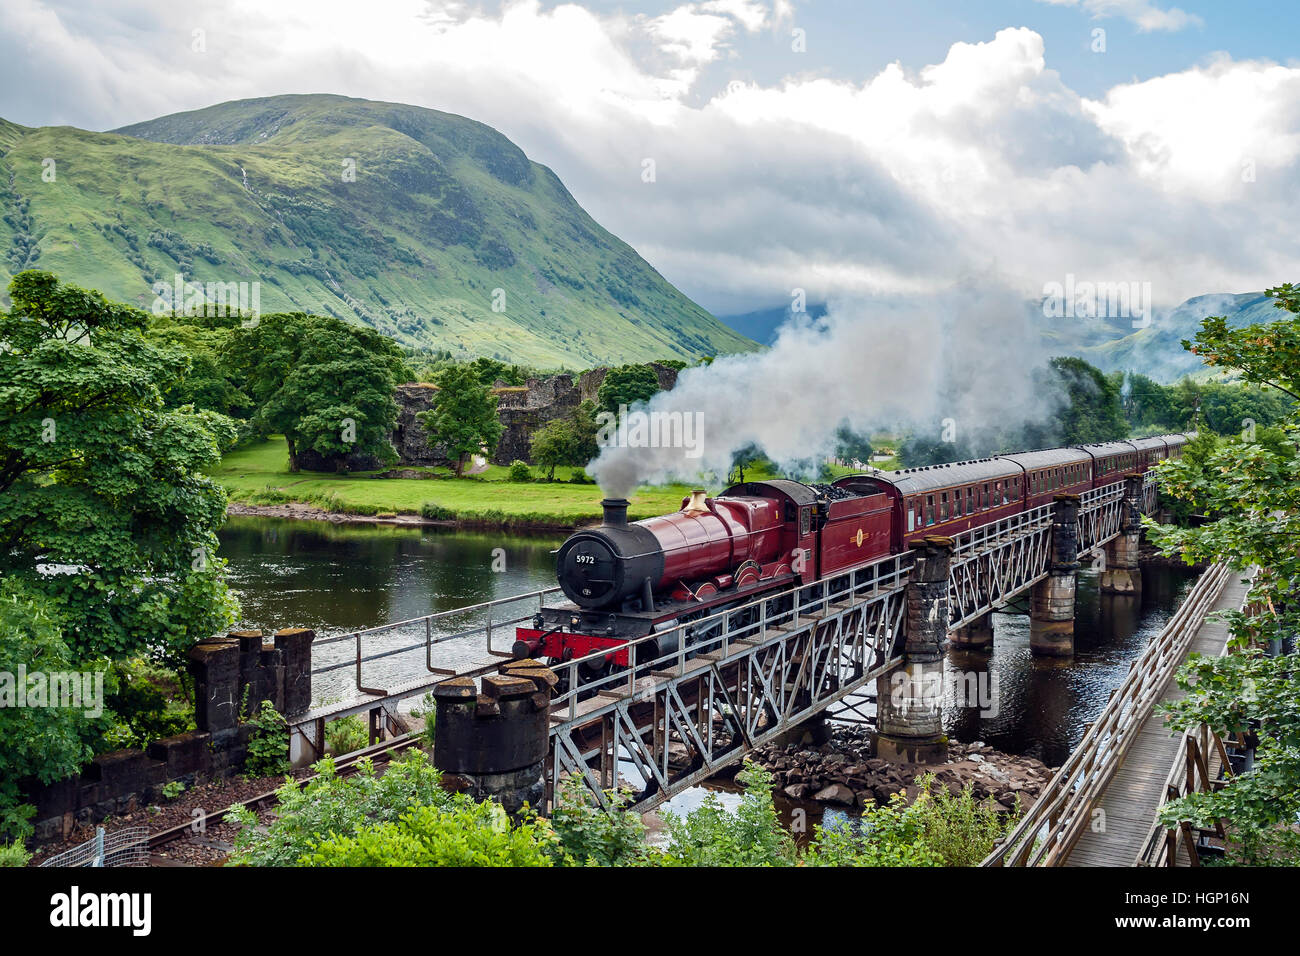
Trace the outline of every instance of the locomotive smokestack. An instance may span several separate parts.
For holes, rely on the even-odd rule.
[[[707,508],[705,503],[706,497],[706,491],[697,489],[692,491],[687,505],[685,509],[687,514],[700,514],[706,512]]]
[[[606,498],[601,501],[603,512],[603,523],[607,526],[627,526],[627,513],[630,502],[625,498]]]

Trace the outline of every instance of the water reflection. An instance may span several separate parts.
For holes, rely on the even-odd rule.
[[[347,524],[233,516],[221,533],[221,554],[229,563],[229,578],[242,603],[242,627],[259,627],[267,631],[289,626],[314,628],[320,639],[549,587],[554,584],[554,551],[563,538],[458,532],[435,528]],[[367,664],[364,673],[367,685],[387,687],[425,675],[423,646],[419,649]],[[312,683],[316,702],[354,696],[355,677],[349,668],[319,676]],[[316,668],[345,662],[354,656],[353,642],[317,644],[312,661]],[[423,641],[423,626],[368,640],[366,654]],[[489,656],[480,642],[470,646],[448,648],[447,662],[456,666],[480,662]],[[444,632],[451,633],[475,623],[470,615],[445,622]]]
[[[1069,659],[1033,658],[1029,649],[1029,617],[1011,614],[994,614],[995,638],[992,653],[949,651],[946,664],[950,692],[945,704],[945,727],[950,736],[965,743],[980,740],[1006,752],[1036,757],[1053,767],[1062,763],[1124,677],[1131,662],[1151,638],[1161,630],[1191,585],[1195,574],[1182,568],[1144,567],[1141,597],[1099,594],[1097,572],[1080,571],[1076,601],[1075,656]],[[956,691],[972,684],[993,690],[992,706],[968,706]]]

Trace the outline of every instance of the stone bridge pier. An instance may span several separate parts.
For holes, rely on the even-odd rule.
[[[877,710],[875,748],[877,757],[896,762],[921,763],[941,763],[947,761],[948,741],[943,729],[944,656],[947,640],[949,613],[949,571],[954,542],[950,538],[934,536],[914,544],[915,561],[907,583],[903,663],[900,668],[877,679]]]
[[[1105,546],[1105,567],[1100,576],[1100,588],[1103,593],[1136,595],[1141,591],[1140,551],[1141,521],[1144,481],[1143,476],[1136,474],[1125,475],[1125,489],[1122,511],[1120,533]]]
[[[1077,559],[1078,543],[1078,517],[1081,498],[1072,494],[1055,495],[1054,505],[1049,576],[1032,587],[1030,598],[1030,649],[1034,656],[1069,657],[1074,653],[1074,624],[1077,575],[1080,564]]]

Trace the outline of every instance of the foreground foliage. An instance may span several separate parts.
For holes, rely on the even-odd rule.
[[[961,866],[978,864],[1010,823],[994,810],[977,806],[969,788],[956,796],[924,777],[921,796],[909,807],[901,794],[889,806],[868,810],[859,821],[817,831],[809,845],[801,850],[782,826],[772,799],[772,776],[760,766],[748,765],[736,777],[744,789],[737,809],[728,812],[714,793],[707,795],[702,805],[683,816],[664,813],[669,841],[663,846],[650,845],[641,816],[626,809],[626,794],[609,794],[609,808],[598,807],[576,778],[563,784],[549,820],[526,810],[512,821],[495,802],[476,803],[464,794],[448,794],[439,785],[440,776],[421,751],[415,750],[392,762],[381,777],[367,760],[355,777],[341,778],[328,758],[316,766],[319,777],[302,786],[290,780],[280,789],[275,821],[263,829],[248,810],[231,811],[241,828],[231,860],[235,864],[270,866]]]

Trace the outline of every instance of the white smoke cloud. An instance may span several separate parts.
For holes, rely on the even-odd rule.
[[[1013,291],[989,284],[935,292],[926,305],[860,298],[835,303],[819,322],[800,317],[783,327],[771,349],[762,353],[719,357],[712,365],[684,369],[672,390],[656,394],[642,411],[652,416],[701,416],[702,434],[699,448],[607,445],[587,469],[609,497],[627,497],[638,484],[696,480],[705,472],[723,481],[737,452],[753,444],[786,470],[806,469],[833,455],[840,426],[868,435],[879,429],[929,429],[948,418],[957,443],[989,430],[1004,430],[1051,418],[1059,404],[1059,394],[1045,390],[1039,372],[1049,357],[1041,345],[1036,316]]]

